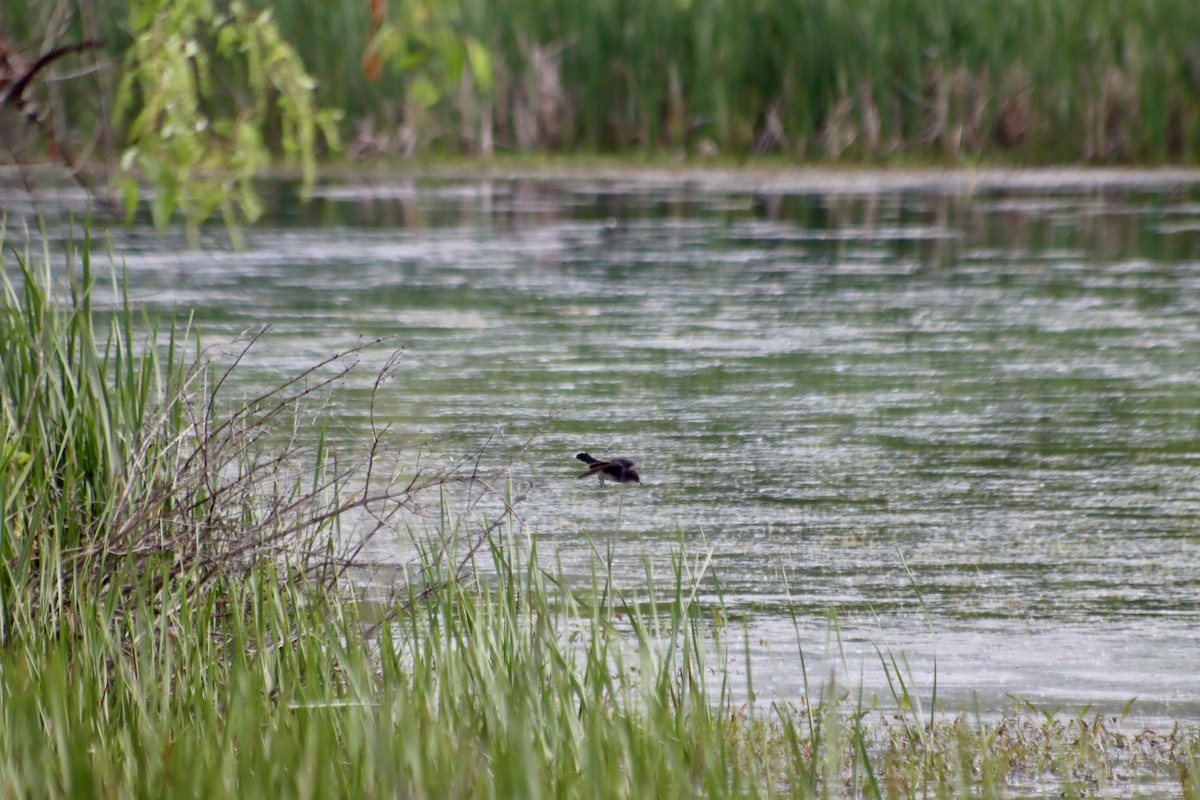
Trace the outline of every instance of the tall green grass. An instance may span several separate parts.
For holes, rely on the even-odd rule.
[[[493,61],[494,85],[483,90],[465,77],[461,91],[447,91],[422,134],[425,146],[472,149],[473,143],[458,136],[462,119],[479,117],[479,106],[494,107],[494,139],[500,149],[679,150],[743,155],[773,151],[804,159],[973,158],[988,155],[1031,160],[1193,162],[1200,158],[1200,55],[1192,32],[1200,28],[1200,6],[1185,0],[972,2],[895,0],[766,2],[734,0],[662,0],[577,3],[566,0],[457,0],[440,10],[442,25],[485,43]],[[340,45],[323,32],[344,29],[345,20],[329,18],[316,26],[305,4],[275,4],[280,21],[352,118],[386,121],[403,102],[405,82],[393,71],[391,100],[380,96],[383,86],[362,82],[361,103],[346,89],[363,79],[328,59],[357,48],[354,38]],[[420,0],[399,3],[402,12],[428,5]],[[350,29],[366,31],[365,18]]]
[[[529,43],[561,46],[562,100],[571,123],[565,144],[597,148],[697,148],[705,141],[730,154],[777,150],[800,158],[877,158],[915,153],[925,158],[1011,153],[1030,159],[1194,161],[1200,153],[1200,93],[1195,82],[1200,56],[1191,33],[1200,22],[1200,7],[1183,0],[1079,3],[1074,0],[973,2],[894,0],[779,2],[739,2],[732,0],[572,3],[559,0],[511,0],[500,5],[461,0],[464,7],[488,6],[464,17],[488,21],[474,33],[493,45],[501,74],[524,75],[532,68]]]
[[[65,607],[77,601],[75,576],[109,572],[104,562],[108,553],[126,546],[119,534],[125,514],[155,485],[171,479],[172,459],[164,450],[183,433],[178,406],[161,417],[161,398],[185,381],[172,329],[167,360],[136,356],[132,314],[128,305],[104,327],[97,326],[92,310],[93,281],[90,239],[65,257],[79,271],[70,285],[70,308],[64,308],[53,294],[49,252],[20,251],[4,236],[3,307],[0,311],[0,555],[0,641],[8,641],[22,627],[54,630],[64,623]]]
[[[387,625],[363,618],[364,608],[330,595],[307,592],[269,569],[188,600],[167,623],[148,609],[116,624],[99,614],[85,618],[73,638],[47,637],[0,649],[0,786],[6,797],[155,796],[272,798],[324,796],[551,797],[993,797],[1032,794],[1084,797],[1134,786],[1170,793],[1193,784],[1200,751],[1193,731],[1120,733],[1100,718],[1015,713],[989,723],[961,715],[929,726],[858,701],[831,682],[801,708],[736,700],[715,641],[710,610],[697,601],[680,551],[670,585],[623,592],[601,571],[593,587],[566,592],[536,566],[536,555],[491,539],[479,554],[477,578],[436,583],[433,591],[399,598],[389,609]],[[226,604],[242,613],[221,614]]]
[[[343,459],[323,436],[304,441],[294,435],[301,411],[356,368],[359,355],[380,342],[363,342],[251,397],[225,399],[221,391],[230,369],[244,358],[254,338],[226,352],[201,349],[195,332],[172,321],[167,329],[135,312],[116,268],[108,269],[107,292],[92,263],[95,244],[86,228],[82,241],[52,253],[47,243],[34,251],[30,234],[0,237],[0,495],[0,643],[71,629],[92,608],[116,619],[143,602],[165,612],[214,585],[235,581],[264,562],[289,571],[289,578],[331,587],[345,570],[347,553],[336,536],[343,514],[353,511],[373,521],[372,532],[386,528],[420,490],[453,483],[453,477],[424,471],[404,477],[384,469],[386,444],[378,439],[361,458]]]
[[[247,401],[224,404],[217,398],[228,368],[188,354],[195,340],[137,317],[120,284],[100,290],[88,239],[67,254],[7,244],[0,318],[0,600],[0,796],[9,797],[807,797],[987,797],[1044,791],[1073,798],[1149,782],[1168,791],[1196,792],[1200,750],[1194,728],[1128,733],[1101,717],[1065,717],[1024,705],[996,720],[925,714],[902,658],[880,652],[893,692],[875,699],[806,671],[805,644],[798,635],[797,666],[807,690],[797,705],[755,700],[747,643],[723,609],[700,600],[710,590],[710,554],[677,544],[665,575],[647,566],[644,582],[621,586],[599,546],[589,582],[575,583],[544,567],[537,545],[504,514],[491,520],[449,514],[420,536],[421,556],[382,599],[358,591],[341,569],[355,561],[336,522],[362,513],[391,530],[401,529],[402,511],[422,491],[453,500],[453,475],[382,476],[383,458],[367,456],[367,471],[348,469],[326,441],[306,451],[270,432],[314,397],[309,386],[340,379],[345,371],[315,369]],[[743,679],[730,670],[731,653],[745,654]],[[50,266],[65,262],[80,268],[72,281]],[[96,309],[109,295],[114,309]]]
[[[319,102],[346,110],[345,134],[362,154],[536,150],[721,153],[736,157],[775,152],[798,159],[843,161],[997,159],[1027,162],[1195,163],[1200,157],[1200,5],[1188,0],[927,0],[642,0],[499,0],[400,0],[389,4],[390,38],[380,78],[368,81],[364,64],[372,35],[371,3],[308,3],[295,0],[267,5],[319,83]],[[127,44],[113,24],[126,14],[125,2],[78,5],[77,33],[99,32],[114,54]],[[18,3],[4,19],[13,43],[41,41],[40,4]],[[95,86],[73,87],[70,81],[45,86],[61,119],[95,103]]]

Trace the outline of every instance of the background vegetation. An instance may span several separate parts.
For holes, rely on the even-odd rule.
[[[1193,163],[1200,153],[1200,6],[1187,0],[929,0],[785,0],[606,0],[586,3],[558,0],[356,0],[333,3],[246,3],[266,10],[316,80],[319,105],[344,111],[342,126],[355,155],[528,150],[749,155],[771,153],[809,160],[972,159],[982,157],[1028,161]],[[9,3],[0,30],[9,48],[35,52],[63,39],[94,37],[105,44],[96,66],[117,64],[131,48],[130,6],[120,0],[55,0],[51,15],[43,2]],[[102,108],[106,101],[87,87],[47,81],[51,110],[62,117]],[[234,74],[218,72],[217,83],[236,96]],[[113,77],[96,80],[111,91]]]

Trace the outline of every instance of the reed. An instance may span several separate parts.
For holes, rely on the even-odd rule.
[[[1193,78],[1200,64],[1189,34],[1200,21],[1200,9],[1184,0],[1083,3],[1068,0],[1011,3],[890,0],[749,3],[726,0],[572,3],[561,0],[460,1],[444,5],[439,22],[450,34],[484,42],[493,62],[494,84],[485,90],[467,81],[460,91],[445,94],[421,135],[425,146],[471,150],[474,142],[455,136],[460,119],[490,107],[497,149],[572,149],[747,154],[775,152],[806,159],[869,160],[913,157],[940,160],[993,156],[1041,161],[1194,161],[1200,148],[1200,93]],[[304,42],[305,29],[288,23],[285,3],[280,18],[306,53],[326,50],[318,42]],[[373,100],[347,109],[353,117],[379,117]]]
[[[319,103],[346,111],[343,133],[360,156],[535,150],[745,156],[773,153],[796,159],[826,161],[956,161],[1194,163],[1200,155],[1200,62],[1192,33],[1200,27],[1200,6],[1188,0],[983,0],[972,2],[893,0],[766,2],[762,0],[607,0],[585,3],[562,0],[404,0],[391,4],[386,48],[372,50],[372,32],[381,30],[369,3],[269,3],[273,14],[319,83]],[[80,6],[79,29],[102,32],[113,56],[127,44],[112,23],[126,14],[125,3]],[[11,42],[36,41],[42,35],[40,5],[18,3],[5,20]],[[75,87],[69,81],[48,86],[55,115],[94,106],[95,85]]]
[[[305,416],[355,371],[364,355],[387,344],[377,339],[340,352],[253,396],[226,398],[222,390],[230,371],[245,359],[257,335],[223,349],[202,349],[193,329],[171,322],[166,330],[138,314],[128,299],[119,271],[110,265],[110,293],[99,288],[88,226],[81,240],[53,253],[43,232],[41,253],[32,248],[28,230],[10,238],[0,230],[2,305],[0,309],[0,644],[60,631],[66,635],[97,607],[114,620],[147,603],[168,616],[191,596],[201,597],[213,586],[238,581],[264,564],[288,572],[286,580],[333,589],[354,564],[354,556],[376,532],[392,530],[423,495],[475,485],[480,477],[457,464],[397,472],[404,460],[386,443],[382,429],[361,455],[343,458],[326,430],[305,438],[295,432],[312,427]],[[395,353],[376,374],[369,404],[395,365]],[[339,537],[344,516],[355,518],[360,538]],[[62,263],[57,278],[50,265]]]
[[[0,649],[0,783],[7,797],[125,796],[266,797],[292,796],[665,797],[993,797],[1045,792],[1067,797],[1089,797],[1134,786],[1170,793],[1193,786],[1200,750],[1194,730],[1124,732],[1100,716],[1069,717],[1022,708],[989,722],[963,715],[919,724],[908,715],[877,708],[829,682],[801,708],[735,700],[711,612],[694,598],[697,579],[678,549],[667,585],[622,590],[600,566],[592,586],[569,591],[537,566],[536,553],[493,537],[478,554],[476,577],[394,599],[382,626],[370,607],[326,594],[313,595],[269,568],[189,598],[167,624],[148,607],[115,623],[99,610],[82,618],[73,637],[45,637]]]

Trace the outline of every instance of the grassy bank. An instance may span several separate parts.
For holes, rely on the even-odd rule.
[[[1200,55],[1193,33],[1200,28],[1200,6],[1188,0],[981,0],[974,2],[896,0],[756,2],[737,0],[610,0],[583,4],[566,0],[449,1],[406,0],[389,4],[384,17],[372,18],[373,3],[270,3],[274,16],[319,82],[319,102],[345,110],[345,133],[356,156],[517,150],[666,152],[743,157],[775,152],[793,159],[848,162],[994,160],[1014,162],[1195,163],[1200,156]],[[81,3],[74,21],[79,34],[102,37],[112,55],[128,45],[120,29],[127,5],[114,1],[100,7]],[[91,85],[52,85],[52,111],[64,121],[95,105],[104,77]],[[38,3],[18,3],[3,20],[10,44],[41,41],[44,16]]]
[[[5,244],[0,345],[0,794],[6,797],[392,797],[995,796],[1008,792],[1078,796],[1147,786],[1196,795],[1200,750],[1194,728],[1130,732],[1111,719],[1044,714],[1026,705],[1001,718],[935,715],[890,654],[880,653],[895,689],[879,702],[818,675],[808,676],[811,693],[794,704],[756,702],[726,667],[744,652],[743,634],[697,596],[707,573],[707,554],[676,549],[670,570],[632,586],[617,584],[599,552],[589,582],[571,585],[539,564],[537,545],[505,515],[443,514],[417,533],[422,555],[385,596],[364,597],[348,578],[358,538],[404,531],[417,505],[448,506],[480,477],[454,465],[410,475],[395,471],[383,432],[347,453],[334,435],[293,438],[298,413],[319,418],[318,398],[348,375],[346,358],[335,358],[253,398],[224,398],[220,386],[245,353],[202,350],[185,328],[140,319],[116,281],[94,266],[91,242],[65,255]],[[804,642],[798,642],[796,670],[803,671]]]

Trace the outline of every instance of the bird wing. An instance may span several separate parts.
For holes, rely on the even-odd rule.
[[[607,462],[601,462],[597,461],[584,471],[577,476],[578,479],[583,479],[595,475],[603,470],[608,465]]]

